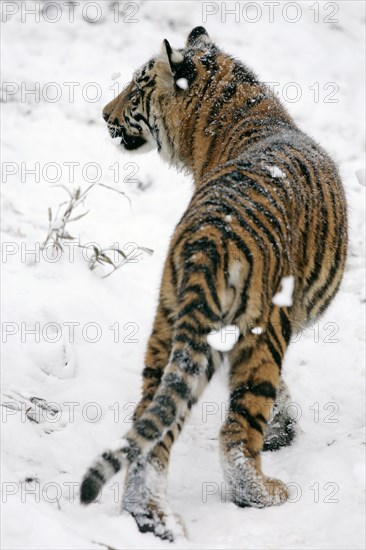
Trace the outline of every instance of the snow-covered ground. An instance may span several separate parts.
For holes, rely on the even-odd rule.
[[[240,509],[227,500],[218,458],[217,437],[227,398],[224,370],[217,375],[188,422],[172,456],[169,492],[172,506],[185,520],[189,538],[176,541],[172,548],[325,549],[364,549],[364,242],[364,31],[365,11],[363,2],[234,3],[149,1],[120,3],[118,14],[116,2],[79,2],[72,21],[67,3],[48,2],[38,20],[29,12],[44,2],[3,2],[2,51],[3,80],[2,129],[3,350],[2,355],[2,548],[7,549],[116,549],[169,547],[169,543],[139,533],[131,517],[119,514],[122,480],[114,479],[98,503],[83,509],[78,502],[78,482],[97,453],[127,430],[139,393],[144,351],[155,309],[160,276],[170,234],[189,200],[192,183],[163,164],[156,154],[134,157],[122,154],[112,145],[100,111],[134,70],[158,50],[164,37],[180,47],[193,26],[204,24],[214,39],[227,51],[246,61],[266,82],[273,82],[299,124],[329,150],[340,166],[349,203],[350,223],[350,247],[347,269],[341,291],[329,311],[314,328],[299,336],[287,354],[284,370],[301,430],[293,446],[263,457],[265,472],[290,483],[291,501],[280,507],[266,510]],[[58,204],[67,199],[67,192],[53,183],[86,189],[93,178],[126,194],[131,199],[102,187],[93,187],[78,212],[90,211],[84,218],[70,223],[69,232],[83,243],[93,242],[104,249],[115,243],[132,253],[136,244],[155,250],[104,279],[105,267],[91,272],[79,249],[68,248],[57,262],[39,248],[48,231],[48,207],[55,214]],[[236,16],[224,11],[236,8]]]

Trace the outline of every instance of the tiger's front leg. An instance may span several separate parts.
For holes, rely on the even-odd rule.
[[[134,517],[140,532],[151,532],[163,539],[172,541],[176,535],[181,533],[180,520],[177,521],[170,508],[167,498],[167,481],[168,469],[171,446],[180,433],[184,419],[180,419],[168,432],[165,437],[146,458],[142,458],[129,466],[127,473],[122,503],[122,509],[130,513]],[[134,420],[140,418],[146,408],[151,402],[159,386],[165,368],[168,363],[172,345],[172,327],[169,317],[169,311],[163,307],[161,299],[156,315],[152,332],[149,340],[145,357],[145,367],[143,372],[142,396],[134,414]]]
[[[284,324],[289,324],[286,313],[275,308],[264,333],[258,336],[252,334],[240,339],[229,355],[230,365],[230,399],[228,416],[221,430],[220,443],[225,480],[231,493],[233,502],[240,506],[251,506],[259,508],[281,504],[287,500],[288,494],[284,483],[276,479],[269,478],[262,473],[260,455],[262,450],[267,426],[280,384],[281,366],[284,353],[290,336],[289,331],[284,331]]]

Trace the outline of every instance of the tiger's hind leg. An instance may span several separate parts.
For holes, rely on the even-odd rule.
[[[296,436],[296,420],[291,408],[291,404],[289,391],[285,381],[281,379],[273,409],[272,417],[268,423],[267,426],[263,448],[263,451],[276,451],[284,447],[291,445]]]
[[[280,504],[287,500],[288,495],[285,485],[279,480],[268,478],[262,473],[260,458],[267,426],[280,384],[281,364],[289,338],[289,331],[285,330],[288,319],[285,312],[280,313],[275,307],[270,321],[263,334],[257,336],[249,334],[239,340],[229,355],[230,367],[230,399],[228,415],[220,434],[220,447],[225,479],[231,493],[233,502],[240,506],[251,506],[260,508]],[[281,314],[281,322],[278,321]]]

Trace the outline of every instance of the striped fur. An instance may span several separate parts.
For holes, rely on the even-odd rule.
[[[210,330],[234,324],[240,329],[239,340],[227,355],[230,366],[230,392],[229,412],[220,432],[220,447],[225,478],[231,490],[232,500],[241,506],[266,507],[284,502],[288,496],[283,482],[266,478],[261,469],[260,454],[263,449],[275,449],[290,443],[294,434],[293,424],[286,407],[287,390],[281,376],[281,364],[292,334],[320,316],[335,296],[344,270],[347,242],[346,204],[343,189],[336,167],[325,151],[299,129],[278,99],[246,66],[218,49],[201,26],[190,32],[185,49],[173,50],[165,40],[161,53],[136,72],[132,82],[103,110],[111,135],[121,139],[121,146],[130,151],[156,148],[162,157],[178,169],[183,169],[194,178],[195,188],[191,202],[174,232],[164,269],[157,312],[145,359],[142,400],[137,408],[134,423],[118,447],[103,454],[86,474],[82,485],[81,500],[86,504],[96,497],[104,483],[123,467],[128,466],[127,482],[139,488],[133,503],[124,497],[123,507],[133,514],[141,531],[149,531],[172,541],[171,514],[165,498],[166,475],[171,447],[182,428],[185,419],[210,380],[223,355],[208,346],[207,337]],[[284,276],[294,276],[293,306],[277,306],[272,302]],[[274,403],[277,431],[271,418]],[[252,333],[253,327],[261,327],[261,334]]]

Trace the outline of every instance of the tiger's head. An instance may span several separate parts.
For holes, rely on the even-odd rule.
[[[187,167],[188,159],[184,157],[187,146],[187,137],[190,133],[197,104],[203,97],[205,86],[212,74],[213,67],[216,62],[214,57],[218,50],[203,27],[196,27],[189,34],[185,48],[174,50],[167,40],[163,41],[161,52],[134,73],[132,80],[114,100],[107,104],[103,111],[103,116],[108,125],[111,137],[120,140],[121,147],[129,151],[145,151],[156,148],[164,159],[173,164]]]

